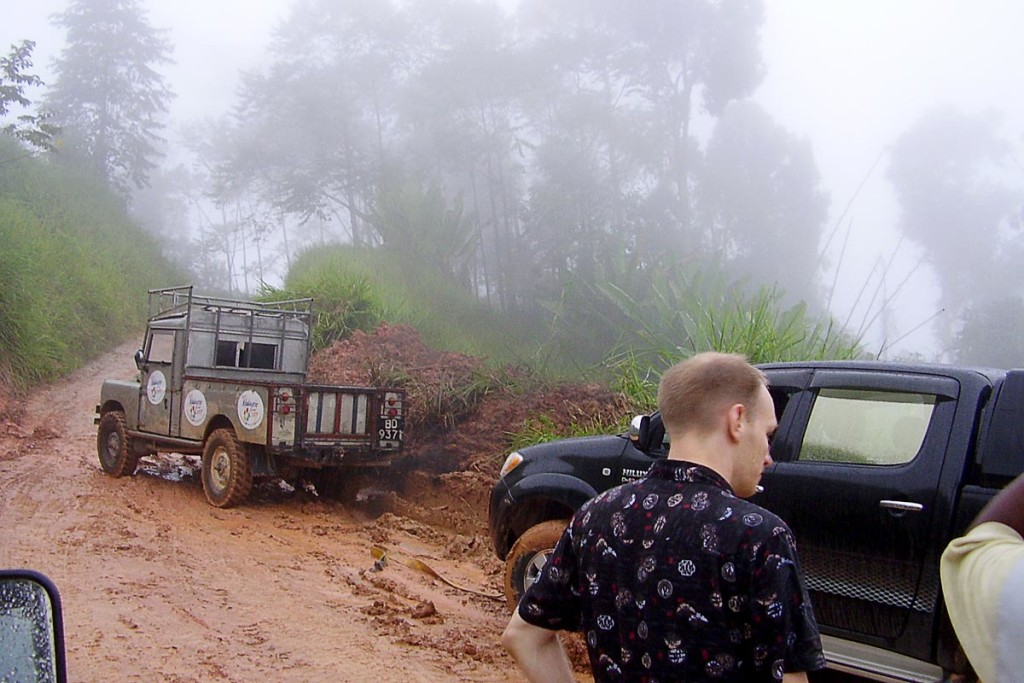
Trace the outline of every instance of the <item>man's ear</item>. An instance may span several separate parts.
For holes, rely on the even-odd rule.
[[[727,415],[727,426],[730,439],[737,442],[740,440],[741,435],[744,425],[746,414],[746,407],[742,404],[738,403],[730,406]]]

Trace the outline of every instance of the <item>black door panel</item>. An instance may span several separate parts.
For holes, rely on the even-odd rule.
[[[792,528],[818,620],[824,629],[859,634],[868,639],[899,640],[913,612],[932,611],[939,586],[921,584],[922,568],[932,531],[935,498],[954,414],[957,383],[947,378],[922,375],[895,378],[867,373],[818,371],[808,391],[793,399],[790,429],[772,454],[780,461],[764,475],[764,504],[782,517]]]

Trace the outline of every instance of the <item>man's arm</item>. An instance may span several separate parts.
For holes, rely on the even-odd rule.
[[[512,656],[531,683],[576,683],[570,662],[557,636],[556,632],[530,624],[521,618],[517,609],[513,615],[501,638],[502,645]]]
[[[807,673],[803,672],[799,672],[795,673],[783,673],[783,683],[808,683]]]
[[[941,585],[950,620],[964,652],[981,680],[1017,680],[1024,657],[1014,659],[1020,652],[1020,639],[1006,640],[998,635],[1007,633],[1008,625],[1018,623],[1019,615],[1024,612],[1024,591],[1019,590],[1024,564],[1024,543],[1020,540],[1024,533],[1024,475],[1020,475],[989,501],[971,524],[968,533],[952,540],[943,553],[940,564]],[[1008,662],[1012,664],[1004,670],[1011,672],[1004,678],[1001,667]],[[1005,642],[1013,643],[1010,648],[1004,648]]]
[[[1024,537],[1024,475],[1020,475],[995,496],[982,510],[970,526],[972,528],[986,522],[998,522],[1010,527]]]

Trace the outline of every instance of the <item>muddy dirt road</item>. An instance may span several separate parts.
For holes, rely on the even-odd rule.
[[[64,603],[69,677],[74,681],[246,682],[251,681],[513,681],[522,679],[496,642],[508,618],[503,603],[452,588],[399,562],[404,557],[420,557],[447,580],[496,595],[500,584],[499,563],[489,553],[483,536],[417,520],[446,517],[446,503],[402,502],[386,511],[353,508],[278,486],[261,486],[244,507],[227,510],[212,509],[205,501],[193,463],[181,457],[146,458],[135,477],[114,479],[101,473],[95,451],[94,407],[103,378],[133,378],[132,344],[107,355],[58,384],[32,394],[24,419],[0,425],[0,566],[38,569],[57,582]],[[389,548],[393,558],[380,572],[372,572],[371,546]]]

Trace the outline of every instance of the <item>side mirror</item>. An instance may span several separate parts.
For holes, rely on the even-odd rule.
[[[138,349],[134,355],[134,360],[136,365],[139,370],[142,370],[142,368],[144,357],[144,353],[142,349]]]
[[[29,570],[0,570],[0,680],[21,681],[29,683],[67,683],[62,612],[59,593],[51,581],[42,574]]]
[[[643,451],[648,451],[650,436],[650,415],[637,415],[632,419],[628,434],[629,438],[637,449]]]

